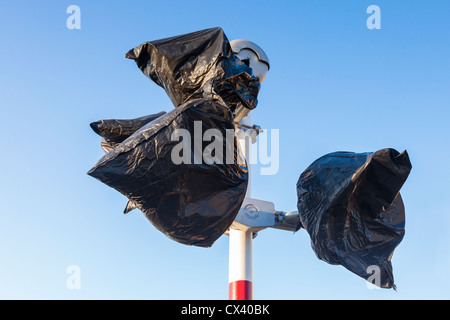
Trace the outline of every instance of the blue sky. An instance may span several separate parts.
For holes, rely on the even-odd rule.
[[[159,233],[138,211],[128,215],[121,214],[126,202],[125,197],[85,174],[102,156],[99,137],[89,128],[89,123],[101,119],[130,118],[171,110],[172,106],[164,91],[144,76],[133,62],[123,57],[128,50],[143,42],[217,26],[222,27],[229,39],[250,39],[266,50],[272,68],[262,86],[257,109],[253,113],[253,121],[264,128],[280,129],[280,170],[275,176],[253,176],[253,197],[275,202],[277,210],[296,210],[296,182],[301,172],[321,155],[340,150],[359,152],[374,151],[387,147],[409,151],[414,170],[401,191],[406,208],[406,235],[392,259],[397,290],[369,290],[363,280],[342,267],[329,265],[315,258],[306,231],[294,233],[265,229],[253,242],[254,299],[450,299],[450,180],[449,157],[450,82],[449,1],[439,1],[249,1],[233,2],[199,1],[3,1],[0,5],[0,107],[2,116],[0,194],[0,299],[226,299],[228,294],[228,237],[223,235],[210,249],[182,246]],[[81,30],[69,30],[66,26],[67,6],[77,4],[81,10]],[[381,30],[368,30],[366,8],[373,3],[381,8]],[[81,271],[81,290],[69,290],[66,285],[69,265],[78,265]]]

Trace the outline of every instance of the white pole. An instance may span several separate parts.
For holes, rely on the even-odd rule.
[[[248,230],[244,231],[234,229],[230,229],[229,234],[229,300],[252,300],[252,232]]]
[[[229,300],[252,300],[252,242],[253,234],[251,230],[239,230],[230,228],[229,233]],[[241,149],[247,162],[248,172],[248,185],[246,197],[252,197],[251,168],[251,147],[252,141],[245,141],[245,137],[240,139],[238,137]],[[251,117],[249,113],[246,117],[241,120],[240,124],[251,126]]]

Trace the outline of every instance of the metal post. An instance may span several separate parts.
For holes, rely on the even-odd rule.
[[[253,232],[250,230],[241,230],[230,228],[229,233],[229,300],[252,300],[252,246]],[[250,158],[251,154],[251,141],[247,141],[243,138],[238,136],[238,139],[245,158],[247,161],[249,181],[246,197],[251,197],[252,190],[251,179],[251,162]],[[249,113],[240,123],[241,124],[251,126],[251,117]]]
[[[235,229],[230,229],[229,234],[229,300],[252,300],[252,232],[249,230],[244,231]]]

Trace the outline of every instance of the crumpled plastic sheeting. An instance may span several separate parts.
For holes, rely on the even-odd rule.
[[[101,120],[94,122],[90,124],[91,127],[97,134],[106,139],[117,143],[121,143],[132,134],[145,125],[150,122],[160,117],[167,112],[162,111],[160,113],[137,118],[134,119],[120,120],[113,119],[109,120]]]
[[[170,135],[177,129],[188,129],[193,137],[193,121],[202,120],[203,132],[208,129],[219,129],[226,136],[223,130],[234,129],[233,119],[235,110],[242,107],[255,109],[260,86],[259,79],[253,76],[253,71],[232,52],[228,39],[221,28],[213,28],[178,36],[144,43],[128,52],[126,58],[133,59],[144,74],[164,89],[176,108],[169,113],[136,129],[143,123],[134,121],[130,126],[121,121],[121,130],[117,130],[115,120],[91,124],[92,128],[103,137],[102,148],[108,153],[87,173],[130,198],[124,213],[138,207],[156,228],[172,239],[184,244],[208,247],[231,225],[244,199],[247,187],[248,176],[246,164],[243,160],[237,142],[233,147],[234,164],[174,164],[169,153],[177,142],[170,141]]]
[[[133,119],[121,120],[112,119],[110,120],[101,120],[91,123],[90,125],[94,132],[103,138],[101,144],[102,148],[106,153],[110,151],[134,133],[145,125],[154,120],[160,117],[166,113],[164,111],[157,114],[150,115]]]
[[[104,156],[88,173],[126,196],[140,209],[156,228],[172,239],[183,244],[209,247],[224,233],[234,220],[244,199],[247,187],[248,171],[245,161],[242,160],[236,137],[234,137],[233,164],[215,164],[195,164],[196,150],[204,150],[212,141],[203,141],[201,146],[195,146],[194,137],[195,121],[201,121],[202,133],[209,129],[218,129],[224,138],[228,129],[233,129],[232,114],[226,106],[206,99],[198,99],[189,102],[148,124],[136,132]],[[188,148],[191,156],[190,164],[175,164],[172,158],[172,151],[179,142],[171,138],[176,129],[187,129],[191,134],[193,148]],[[223,153],[230,147],[223,138]]]
[[[145,125],[167,113],[163,111],[159,113],[133,119],[119,120],[115,119],[107,120],[101,120],[91,123],[90,126],[98,135],[102,137],[101,146],[104,152],[107,153],[112,150],[127,138]],[[131,201],[128,202],[123,213],[128,213],[136,208],[135,204]]]
[[[133,59],[144,74],[165,90],[176,108],[191,99],[202,98],[214,100],[226,104],[234,112],[238,107],[243,106],[249,109],[255,109],[257,102],[257,97],[260,87],[259,79],[253,76],[253,70],[239,59],[232,51],[228,40],[222,29],[218,27],[196,32],[141,44],[127,53],[126,58]]]
[[[339,152],[328,154],[318,159],[302,173],[297,183],[298,205],[302,227],[309,233],[312,247],[318,258],[331,264],[341,265],[361,277],[368,279],[373,275],[369,266],[377,266],[380,271],[380,288],[395,288],[391,259],[394,250],[403,239],[405,231],[405,211],[399,191],[406,180],[412,167],[407,152],[400,153],[392,149],[384,149],[373,153],[361,153]]]

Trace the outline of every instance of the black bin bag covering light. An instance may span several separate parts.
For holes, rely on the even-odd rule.
[[[233,52],[226,36],[221,28],[212,28],[188,34],[150,42],[145,43],[131,50],[126,54],[126,58],[133,59],[144,74],[165,90],[175,107],[179,106],[189,100],[197,98],[204,98],[220,102],[229,107],[233,113],[239,105],[253,110],[257,104],[257,97],[260,87],[259,79],[253,76],[253,70],[239,59]]]
[[[101,145],[105,153],[110,151],[139,129],[148,123],[152,121],[165,114],[165,112],[160,112],[160,113],[137,118],[134,119],[120,120],[113,119],[109,120],[101,120],[94,122],[90,124],[91,128],[100,136],[103,138]]]
[[[407,152],[400,153],[392,149],[383,149],[373,153],[336,152],[323,156],[310,165],[301,175],[297,184],[298,203],[301,225],[310,235],[312,247],[318,258],[331,264],[341,265],[361,277],[368,279],[372,276],[373,266],[379,270],[380,288],[395,288],[391,258],[394,250],[403,239],[405,232],[405,209],[399,192],[411,170],[411,164]]]
[[[260,85],[258,78],[254,77],[251,68],[237,58],[232,51],[228,40],[221,28],[213,28],[184,35],[145,43],[129,51],[125,57],[134,60],[143,73],[166,91],[176,108],[164,115],[158,114],[136,119],[128,123],[114,120],[101,121],[91,124],[92,129],[103,137],[102,147],[108,153],[87,173],[120,192],[130,200],[125,212],[137,207],[157,229],[170,238],[182,244],[209,247],[228,229],[234,220],[244,200],[248,181],[248,170],[235,136],[231,145],[226,138],[228,131],[234,129],[234,113],[237,108],[255,109]],[[220,146],[224,161],[207,162],[201,157],[211,145]],[[215,137],[208,141],[195,138],[199,122],[202,136],[208,129],[215,129],[224,139],[219,141]],[[183,162],[174,161],[172,152],[185,143],[191,147],[181,151]],[[190,143],[183,137],[173,140],[173,134],[185,130],[190,133]],[[226,154],[231,154],[233,161],[226,161]]]
[[[244,198],[247,186],[247,169],[245,162],[240,165],[238,159],[234,159],[234,164],[206,164],[197,160],[212,141],[203,141],[202,145],[195,146],[194,134],[190,135],[189,147],[182,150],[174,147],[185,141],[170,138],[178,128],[194,133],[195,122],[201,123],[202,132],[216,128],[225,138],[227,129],[233,129],[231,112],[228,108],[218,103],[204,99],[197,99],[183,105],[139,130],[107,154],[101,160],[88,174],[116,189],[130,199],[146,216],[158,230],[180,243],[207,247],[212,245],[216,239],[222,235],[234,220]],[[190,155],[181,154],[186,163],[179,163],[173,159],[174,149],[177,156],[189,149]],[[234,144],[233,156],[238,157],[236,140]],[[223,152],[229,147],[223,139]]]

